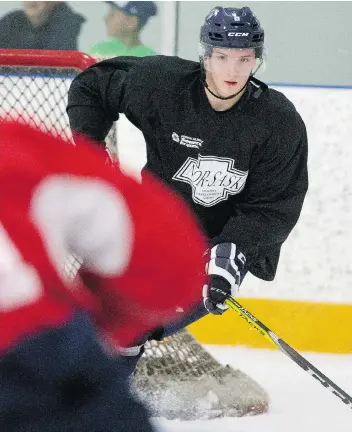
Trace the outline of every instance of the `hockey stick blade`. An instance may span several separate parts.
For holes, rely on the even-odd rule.
[[[229,296],[225,302],[226,304],[252,327],[272,343],[304,370],[317,380],[326,388],[352,409],[352,397],[350,396],[308,361],[273,332],[264,324],[243,307],[235,298]]]

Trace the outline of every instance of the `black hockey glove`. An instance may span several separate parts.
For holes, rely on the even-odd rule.
[[[203,298],[204,304],[209,313],[217,315],[221,315],[229,307],[224,303],[228,295],[236,296],[245,273],[246,258],[242,253],[238,251],[234,243],[222,243],[215,246],[211,249],[209,262],[207,268],[207,273],[209,276],[208,285],[203,286]]]

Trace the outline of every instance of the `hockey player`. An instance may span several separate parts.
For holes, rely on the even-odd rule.
[[[135,343],[146,333],[180,315],[179,310],[189,311],[199,300],[199,289],[205,278],[203,253],[206,245],[198,225],[182,200],[157,181],[149,177],[140,185],[105,164],[105,152],[90,145],[81,145],[79,138],[75,147],[23,125],[5,123],[0,125],[0,353],[0,428],[1,432],[115,432],[130,431],[149,432],[153,431],[145,409],[130,395],[123,364],[118,357],[120,349]],[[71,280],[63,273],[63,262],[70,252],[83,260],[81,278]]]
[[[116,58],[96,64],[77,76],[71,85],[67,109],[72,130],[90,137],[104,147],[104,140],[112,124],[122,113],[144,133],[147,151],[147,162],[142,174],[151,171],[183,196],[200,221],[211,243],[208,269],[209,281],[204,290],[204,302],[188,318],[167,329],[161,336],[177,330],[208,313],[221,314],[226,308],[224,301],[227,294],[235,295],[247,271],[268,282],[275,277],[281,247],[298,220],[308,185],[307,164],[307,138],[305,125],[292,103],[281,93],[270,88],[253,76],[265,61],[264,32],[258,20],[249,8],[229,8],[215,7],[207,16],[200,32],[200,62],[189,61],[177,57],[157,56],[145,58]]]

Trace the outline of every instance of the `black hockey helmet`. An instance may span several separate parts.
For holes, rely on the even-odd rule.
[[[230,8],[216,7],[210,11],[205,20],[205,22],[201,28],[200,33],[200,41],[203,55],[207,56],[211,55],[212,48],[216,47],[223,48],[237,48],[242,49],[255,48],[255,53],[257,58],[262,58],[264,46],[264,31],[255,15],[249,7],[237,8]]]

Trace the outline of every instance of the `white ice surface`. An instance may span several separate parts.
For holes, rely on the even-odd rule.
[[[157,424],[162,432],[316,432],[352,432],[352,409],[345,405],[335,396],[283,354],[277,351],[261,350],[238,347],[228,347],[208,346],[209,351],[222,363],[231,365],[242,370],[258,381],[267,391],[271,399],[269,413],[260,416],[231,419],[227,418],[216,420],[186,422],[158,419]],[[311,363],[349,394],[352,395],[352,355],[339,355],[308,353],[302,353]]]

